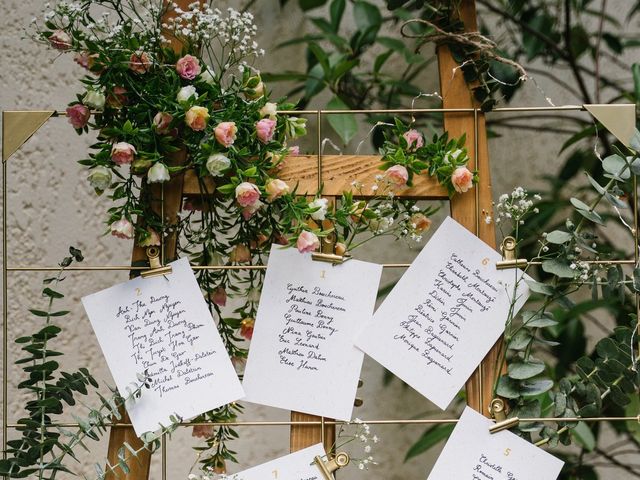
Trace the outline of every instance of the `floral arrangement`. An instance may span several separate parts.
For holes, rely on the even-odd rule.
[[[123,0],[88,0],[45,5],[44,22],[34,18],[31,36],[61,53],[71,53],[86,73],[81,80],[84,88],[66,110],[69,122],[79,134],[94,132],[98,135],[87,158],[79,161],[87,170],[88,180],[98,195],[106,194],[110,202],[106,216],[107,232],[121,239],[133,239],[141,247],[158,245],[171,234],[178,238],[178,254],[189,256],[192,263],[205,266],[264,265],[271,243],[294,246],[301,252],[319,250],[321,237],[335,236],[337,254],[345,254],[372,238],[387,235],[419,241],[429,226],[433,208],[421,208],[412,201],[397,198],[394,192],[411,184],[415,174],[434,175],[452,193],[469,191],[477,177],[465,167],[468,161],[463,138],[449,141],[445,134],[426,145],[423,135],[397,121],[383,148],[382,172],[370,187],[354,183],[352,192],[345,192],[335,206],[315,191],[310,199],[279,177],[282,167],[299,155],[298,138],[306,133],[306,121],[294,115],[292,103],[270,101],[269,91],[252,64],[265,53],[255,42],[257,30],[251,14],[228,9],[226,13],[196,1],[183,8],[172,2]],[[244,341],[251,340],[264,270],[205,269],[197,271],[198,280],[229,353],[241,374],[247,351]],[[184,201],[179,219],[171,224],[154,209],[163,191],[153,186],[165,184],[189,171],[196,175],[202,194]],[[206,439],[198,455],[205,468],[223,472],[227,460],[236,461],[226,443],[237,435],[229,428],[194,427],[194,435]],[[227,422],[235,420],[242,407],[233,403],[194,419],[198,422]],[[233,311],[226,307],[230,296],[238,300]],[[370,188],[368,200],[357,199]]]

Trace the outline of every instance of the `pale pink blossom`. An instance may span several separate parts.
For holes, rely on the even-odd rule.
[[[201,131],[205,129],[209,118],[209,112],[206,107],[198,106],[192,106],[187,112],[185,116],[185,122],[192,130],[197,131]]]
[[[240,335],[247,340],[251,340],[253,334],[255,322],[255,318],[246,318],[241,321]]]
[[[257,186],[251,183],[247,182],[243,182],[236,187],[235,192],[236,199],[239,205],[243,207],[253,206],[257,202],[259,201],[260,195],[260,191]]]
[[[259,200],[252,205],[247,206],[243,208],[241,213],[243,217],[246,220],[248,220],[258,211],[265,205]]]
[[[194,425],[192,432],[192,437],[195,437],[207,439],[213,436],[215,432],[214,426],[210,425]]]
[[[128,143],[124,142],[119,142],[114,144],[112,148],[111,155],[112,160],[118,165],[130,164],[134,160],[135,154],[137,154],[136,148],[132,145]]]
[[[221,285],[208,295],[210,299],[215,305],[222,307],[226,306],[227,298],[227,294],[225,289]]]
[[[412,228],[413,232],[419,234],[424,232],[430,228],[432,221],[422,213],[415,213],[410,217],[409,222]]]
[[[451,177],[451,181],[457,193],[462,193],[466,192],[473,187],[473,173],[465,167],[458,167],[453,173]]]
[[[115,86],[107,97],[106,100],[106,104],[112,108],[119,109],[128,103],[127,90],[123,87],[119,86]]]
[[[268,196],[268,200],[272,201],[276,199],[289,192],[289,187],[286,182],[279,179],[273,179],[268,182],[265,187],[265,190]]]
[[[297,145],[289,147],[289,155],[293,156],[297,156],[300,155],[300,147]]]
[[[85,106],[81,104],[76,104],[66,109],[66,112],[69,123],[76,129],[80,129],[84,128],[87,124],[91,116],[90,110]]]
[[[134,227],[130,221],[123,217],[123,218],[112,223],[110,227],[112,235],[122,239],[132,239],[134,235]]]
[[[193,80],[199,75],[201,71],[201,67],[198,59],[191,55],[186,55],[179,59],[176,64],[176,70],[179,76],[184,79],[189,80]]]
[[[95,62],[95,60],[99,56],[96,54],[90,54],[86,51],[76,53],[74,60],[77,64],[88,70],[92,68]]]
[[[388,168],[385,173],[385,176],[389,181],[397,186],[404,186],[407,182],[409,177],[406,167],[399,165],[395,165]]]
[[[260,142],[264,144],[268,143],[272,140],[275,133],[275,129],[277,122],[269,118],[263,118],[256,123],[256,134]]]
[[[147,72],[150,68],[152,64],[150,56],[145,52],[136,52],[131,55],[129,64],[129,68],[136,73],[143,74]]]
[[[408,150],[413,150],[423,147],[424,143],[423,135],[415,129],[410,129],[402,135],[407,142],[408,146]]]
[[[72,46],[72,39],[69,34],[62,30],[55,30],[48,39],[48,40],[52,47],[58,50],[69,50]]]
[[[251,255],[250,250],[245,244],[239,244],[235,246],[230,255],[230,261],[237,263],[248,263],[251,259]]]
[[[320,242],[317,236],[312,232],[306,230],[301,232],[297,240],[296,245],[297,248],[300,253],[306,253],[316,251],[320,246]]]
[[[222,145],[228,148],[233,144],[236,138],[237,128],[235,122],[221,122],[215,127],[214,132],[215,137],[218,142]]]

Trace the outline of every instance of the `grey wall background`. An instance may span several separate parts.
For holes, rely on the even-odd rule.
[[[84,178],[85,174],[76,161],[84,156],[91,141],[88,136],[78,137],[64,119],[52,119],[8,162],[7,223],[9,265],[54,265],[66,254],[69,244],[81,248],[90,265],[123,264],[128,262],[131,244],[104,235],[103,213],[108,207],[108,199],[96,197]],[[1,109],[63,109],[80,89],[78,79],[83,72],[67,55],[55,59],[55,53],[24,38],[22,27],[40,13],[42,2],[35,0],[4,0],[0,34],[0,77],[3,87],[0,91]],[[555,155],[565,137],[511,131],[491,142],[492,176],[495,196],[520,184],[531,189],[540,185],[540,172],[554,173],[559,163]],[[62,288],[68,294],[64,302],[73,313],[64,320],[65,332],[58,347],[67,353],[63,362],[70,368],[85,365],[100,379],[113,383],[80,302],[80,297],[126,279],[126,272],[70,273]],[[353,415],[364,418],[405,418],[458,415],[460,409],[443,413],[419,395],[396,380],[385,388],[382,383],[382,368],[367,358],[363,371],[364,386],[359,393],[366,401]],[[296,48],[273,52],[273,44],[311,30],[293,1],[282,11],[277,0],[261,0],[252,6],[259,28],[259,42],[268,52],[262,63],[265,70],[274,71],[296,67],[304,68],[303,50]],[[408,448],[423,431],[422,427],[383,426],[374,429],[383,440],[373,454],[380,465],[370,472],[369,478],[383,478],[388,480],[425,479],[438,451],[403,463]],[[35,329],[34,319],[25,313],[27,309],[45,303],[39,296],[43,274],[14,273],[9,276],[9,338],[13,339]],[[244,468],[288,453],[288,429],[284,427],[240,428],[241,439],[232,445]],[[168,444],[168,478],[184,479],[191,464],[196,458],[190,447],[198,442],[190,436],[190,429],[182,429]],[[387,262],[409,262],[418,250],[374,243],[357,255],[372,261]],[[243,420],[288,420],[288,412],[248,404]],[[15,421],[26,400],[14,391],[18,370],[9,366],[9,423]],[[91,476],[94,462],[102,462],[106,452],[106,442],[93,445],[91,453],[81,453],[82,462],[76,471]],[[529,82],[517,100],[517,105],[545,105],[546,101],[540,89]],[[542,79],[537,79],[539,86],[558,105],[576,102]],[[435,72],[423,77],[424,93],[437,90]],[[339,475],[345,479],[366,478],[356,468]],[[369,128],[364,128],[344,153],[352,153]],[[151,478],[160,479],[160,461],[156,454]],[[384,285],[402,272],[387,271],[383,280]],[[224,6],[242,7],[239,2],[218,2]],[[12,346],[8,353],[10,361],[16,358],[16,350]],[[283,86],[275,85],[275,97],[284,92]],[[239,468],[230,464],[230,470],[235,471]]]

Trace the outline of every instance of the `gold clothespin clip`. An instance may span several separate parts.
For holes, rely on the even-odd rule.
[[[172,273],[172,266],[163,266],[160,257],[160,249],[156,246],[152,246],[147,248],[146,253],[149,260],[150,268],[149,270],[142,271],[141,276],[144,278],[149,278],[159,276],[161,276]]]
[[[364,400],[362,398],[356,397],[354,403],[354,407],[360,407],[364,404]],[[363,385],[363,380],[361,379],[359,379],[358,384],[358,389],[362,387]]]
[[[519,418],[517,417],[507,418],[506,413],[506,406],[504,400],[496,398],[490,402],[489,410],[492,416],[497,422],[489,428],[491,434],[504,430],[509,429],[519,424]]]
[[[343,255],[339,255],[335,253],[335,234],[333,233],[328,235],[322,239],[321,252],[312,252],[312,260],[317,261],[335,264],[342,264],[349,260],[351,257],[347,252]]]
[[[322,473],[325,480],[335,480],[333,472],[348,465],[350,461],[350,458],[348,454],[344,452],[340,452],[331,459],[326,461],[325,462],[321,456],[315,456],[314,461]]]
[[[503,260],[496,263],[496,268],[499,270],[514,268],[519,268],[526,267],[528,263],[527,259],[516,259],[515,253],[516,245],[516,241],[514,237],[509,236],[504,238],[500,248],[503,256]]]

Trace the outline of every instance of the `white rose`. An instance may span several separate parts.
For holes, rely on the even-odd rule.
[[[99,191],[103,191],[107,189],[110,185],[112,180],[112,175],[111,171],[107,168],[103,166],[98,166],[90,170],[88,178],[91,186],[95,189]]]
[[[324,220],[328,210],[328,200],[324,198],[318,198],[308,204],[310,208],[318,208],[318,210],[312,213],[311,212],[311,217],[315,220]]]
[[[208,159],[206,163],[206,167],[210,174],[215,177],[222,176],[223,171],[230,167],[231,163],[228,157],[220,153],[216,153],[211,155]]]
[[[207,66],[202,72],[200,75],[200,79],[206,83],[212,86],[215,82],[214,72],[211,68]]]
[[[195,87],[193,85],[189,85],[181,88],[178,93],[176,98],[179,103],[187,102],[190,98],[194,97],[194,99],[198,99],[198,94]]]
[[[161,183],[170,180],[170,176],[168,168],[164,164],[160,162],[156,162],[149,170],[147,175],[147,179],[148,183]]]
[[[277,103],[268,102],[260,109],[259,113],[261,117],[268,117],[271,119],[275,119],[277,114]]]
[[[456,149],[455,151],[451,152],[450,151],[445,154],[444,158],[445,162],[450,163],[453,161],[457,160],[458,156],[462,153],[462,149]]]
[[[83,103],[87,106],[91,107],[97,110],[102,110],[105,104],[106,99],[104,94],[98,91],[92,90],[88,90],[83,98]]]

